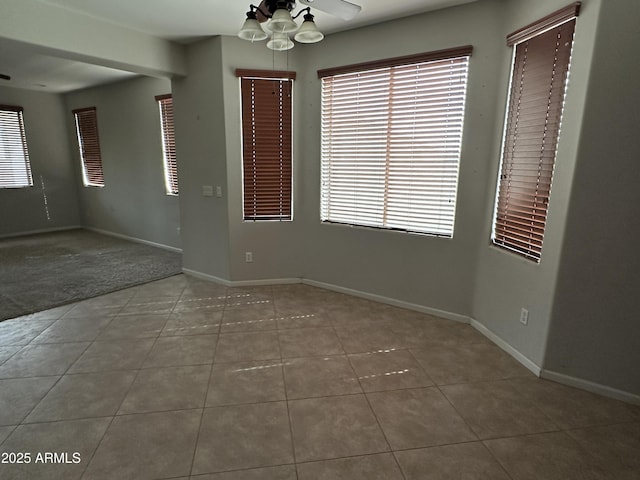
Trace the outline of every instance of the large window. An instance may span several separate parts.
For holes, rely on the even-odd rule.
[[[398,230],[449,237],[453,236],[459,166],[465,105],[468,65],[472,46],[319,71],[318,75],[322,80],[322,114],[321,221]]]
[[[237,70],[236,75],[240,77],[242,102],[243,188],[243,220],[292,220],[292,89],[295,72]]]
[[[507,44],[514,47],[510,92],[504,130],[502,155],[493,228],[492,241],[497,245],[521,255],[536,262],[540,261],[562,114],[570,61],[575,23],[575,18],[578,14],[578,2],[514,33],[507,37]]]
[[[160,112],[162,140],[164,172],[165,176],[165,185],[167,194],[174,195],[178,195],[178,183],[177,168],[174,125],[173,114],[173,104],[171,94],[167,94],[154,97],[158,103]]]
[[[17,106],[0,105],[0,188],[16,188],[32,186],[33,185],[27,146],[22,112],[24,108]]]
[[[95,107],[90,107],[73,110],[75,120],[81,159],[83,176],[83,181],[85,186],[104,186],[104,180],[102,163],[99,140],[97,118],[97,112]]]

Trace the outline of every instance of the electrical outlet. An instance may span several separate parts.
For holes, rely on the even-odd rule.
[[[520,318],[520,323],[527,326],[529,317],[529,312],[527,309],[523,308],[521,309]]]
[[[253,262],[253,256],[252,252],[245,252],[245,261],[246,263],[250,263]]]

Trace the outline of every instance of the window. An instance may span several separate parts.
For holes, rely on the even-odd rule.
[[[97,111],[95,107],[90,107],[74,110],[73,111],[75,119],[83,172],[83,181],[85,186],[104,186],[104,182],[102,162],[99,141],[97,118]]]
[[[453,236],[458,173],[461,149],[468,65],[472,46],[319,71],[318,75],[322,79],[321,188],[321,221],[389,229],[448,237]]]
[[[17,106],[0,105],[0,188],[15,188],[33,186],[22,112],[24,108]]]
[[[540,261],[549,200],[570,61],[575,23],[575,18],[578,14],[578,2],[514,33],[507,37],[507,45],[515,46],[512,70],[511,83],[504,129],[502,155],[493,227],[492,240],[495,245],[512,251],[536,262]]]
[[[236,75],[241,78],[243,157],[243,220],[292,220],[292,89],[295,72],[237,70]]]
[[[155,98],[159,105],[161,124],[162,139],[165,181],[166,190],[167,194],[178,195],[178,182],[175,143],[174,123],[173,118],[173,106],[171,93],[166,95],[156,96]]]

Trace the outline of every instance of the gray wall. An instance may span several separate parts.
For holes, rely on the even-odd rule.
[[[65,96],[68,137],[72,146],[72,153],[81,206],[81,222],[83,226],[102,230],[175,248],[181,248],[179,202],[178,197],[165,194],[159,109],[154,97],[160,94],[171,93],[171,86],[169,80],[140,77],[135,79],[69,93]],[[98,125],[105,183],[105,187],[85,187],[82,183],[79,152],[72,113],[73,109],[91,106],[97,107]]]
[[[14,235],[22,233],[79,226],[80,220],[74,171],[70,159],[70,149],[66,127],[67,114],[61,97],[55,94],[0,87],[0,104],[18,105],[24,108],[23,116],[34,185],[26,188],[12,189],[0,189],[0,236]],[[43,183],[47,202],[45,206],[43,191]]]
[[[618,0],[603,3],[598,25],[593,63],[595,68],[591,70],[577,165],[572,190],[552,315],[545,369],[630,392],[640,393],[640,299],[640,256],[638,249],[640,242],[640,187],[640,96],[638,92],[640,65],[638,54],[640,3],[635,0]]]
[[[568,92],[566,97],[561,134],[559,140],[541,262],[536,264],[517,255],[490,245],[491,223],[493,214],[500,156],[502,128],[506,106],[511,49],[506,48],[505,39],[507,34],[524,26],[567,4],[566,0],[546,0],[542,2],[531,2],[527,0],[511,0],[504,4],[504,22],[498,33],[501,40],[502,62],[495,78],[499,85],[499,95],[497,101],[497,114],[491,121],[496,125],[492,139],[490,162],[483,166],[490,172],[482,187],[486,192],[485,201],[481,214],[483,231],[474,253],[478,262],[473,299],[473,317],[516,350],[538,369],[542,366],[546,344],[565,221],[577,155],[577,148],[587,92],[587,85],[600,0],[585,0],[577,21]],[[524,327],[519,321],[520,311],[523,307],[529,310],[529,323]]]

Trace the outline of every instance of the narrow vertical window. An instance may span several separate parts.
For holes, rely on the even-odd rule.
[[[99,140],[97,118],[97,111],[95,107],[90,107],[73,110],[75,121],[83,174],[83,182],[85,186],[104,186],[104,181],[103,170]]]
[[[243,218],[248,221],[265,220],[292,220],[292,89],[295,73],[289,72],[258,71],[238,70],[236,74],[240,77],[242,102],[243,172]]]
[[[173,104],[171,94],[167,94],[154,97],[158,103],[160,112],[164,171],[166,192],[170,195],[178,195],[178,180],[175,141],[173,113]]]
[[[33,185],[25,131],[23,117],[23,108],[18,106],[0,105],[0,188],[15,188],[28,187]]]
[[[540,262],[558,142],[574,34],[575,18],[578,14],[580,3],[575,3],[507,36],[507,45],[514,47],[511,83],[504,130],[502,154],[492,238],[493,244],[514,252],[536,262]]]

